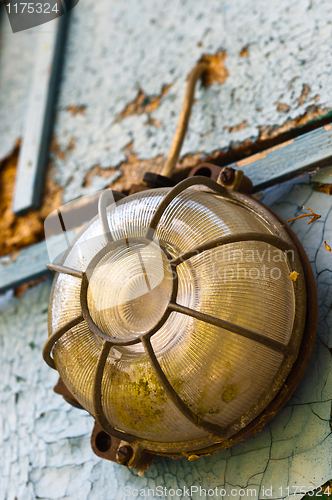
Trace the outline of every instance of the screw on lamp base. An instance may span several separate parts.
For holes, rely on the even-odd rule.
[[[234,169],[231,167],[224,167],[221,171],[219,177],[221,183],[228,186],[232,184],[235,180],[235,169]]]
[[[129,462],[133,455],[133,450],[130,445],[126,445],[124,446],[120,446],[117,451],[116,458],[118,463],[122,465],[128,465]]]
[[[190,172],[188,177],[201,176],[206,177],[228,189],[242,193],[250,195],[253,189],[253,185],[251,181],[248,177],[243,174],[243,171],[235,169],[229,166],[221,167],[211,163],[204,162],[195,166]]]

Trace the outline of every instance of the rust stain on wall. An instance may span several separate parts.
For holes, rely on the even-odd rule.
[[[242,130],[248,126],[248,122],[249,121],[245,120],[244,121],[234,126],[230,127],[225,126],[224,129],[231,133],[235,133],[236,132]]]
[[[239,55],[241,56],[239,57],[245,58],[249,56],[249,44],[246,45],[241,49]]]
[[[294,119],[288,119],[281,127],[269,126],[261,127],[260,130],[259,140],[271,139],[280,135],[288,132],[295,129],[298,129],[298,135],[305,133],[299,129],[308,124],[312,121],[323,117],[332,110],[330,108],[320,107],[316,105],[309,105],[306,110],[305,113]]]
[[[25,216],[18,217],[12,213],[12,201],[16,177],[16,169],[19,151],[18,144],[12,154],[0,163],[0,256],[17,251],[25,247],[44,239],[44,228],[43,224],[45,219],[50,212],[61,205],[62,191],[56,183],[52,180],[51,171],[47,175],[42,205],[41,210],[30,210]]]
[[[290,106],[284,103],[276,102],[275,101],[275,105],[277,106],[277,111],[283,113],[287,113],[291,108]]]
[[[86,175],[82,184],[83,188],[90,187],[93,181],[93,177],[98,176],[107,179],[109,176],[110,180],[111,178],[117,171],[117,169],[111,168],[103,168],[99,165],[95,165],[92,169],[92,170],[88,171]]]
[[[167,93],[171,87],[171,85],[164,85],[160,94],[156,96],[148,96],[140,89],[138,90],[138,94],[136,98],[130,103],[125,107],[124,111],[117,115],[117,121],[118,121],[128,116],[141,114],[145,112],[149,114],[158,108],[160,104],[162,99]]]
[[[302,89],[301,96],[294,102],[297,102],[299,106],[303,105],[305,101],[306,101],[311,90],[310,86],[308,84],[304,84]]]
[[[71,151],[75,148],[76,140],[76,138],[72,137],[69,141],[68,145],[65,149],[61,149],[56,137],[54,135],[52,138],[50,149],[51,152],[54,153],[57,158],[62,160],[65,161],[67,160],[67,153]]]
[[[219,82],[217,83],[223,84],[229,75],[229,72],[225,66],[224,61],[227,56],[227,51],[220,50],[215,54],[205,54],[201,57],[200,62],[205,62],[209,63],[209,69],[204,72],[202,78],[202,82],[205,87],[211,86],[215,82]]]
[[[74,116],[75,116],[79,114],[85,114],[86,106],[86,105],[77,106],[75,105],[71,105],[66,108],[68,112],[69,112]]]
[[[331,195],[332,193],[332,184],[318,183],[319,184],[314,184],[313,189],[316,191],[328,194],[329,195]]]

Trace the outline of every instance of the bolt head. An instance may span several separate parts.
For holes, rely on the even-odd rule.
[[[116,456],[117,462],[122,465],[124,465],[128,463],[131,458],[133,454],[133,450],[130,446],[126,445],[125,446],[121,446],[117,451]]]
[[[235,170],[231,167],[224,167],[220,174],[220,178],[223,184],[227,185],[231,185],[234,181],[235,177]]]

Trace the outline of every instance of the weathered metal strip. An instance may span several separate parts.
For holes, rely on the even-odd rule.
[[[61,256],[66,248],[68,238],[70,243],[76,236],[79,228],[75,228],[63,233],[53,235],[47,238],[47,244],[46,240],[32,245],[28,247],[0,258],[0,293],[32,280],[37,279],[47,275],[52,276],[53,274],[52,269],[45,267],[51,261],[50,257]],[[80,271],[74,272],[77,277],[81,277]],[[53,262],[55,268],[53,270],[58,272],[57,265]]]
[[[45,267],[49,259],[45,241],[27,247],[19,252],[15,252],[0,259],[0,293],[3,293],[9,289],[16,287],[33,279],[38,279],[47,274],[51,276],[53,273]]]
[[[230,165],[234,168],[240,168],[253,182],[255,192],[289,179],[303,172],[314,170],[315,168],[327,166],[332,164],[332,124],[328,124],[315,130],[283,143]]]
[[[46,275],[52,276],[54,273],[45,267],[49,260],[49,256],[45,240],[42,242],[32,245],[18,252],[15,252],[0,259],[0,293],[3,293],[9,289],[16,287],[31,280],[40,278]],[[54,248],[59,247],[59,254],[63,247],[63,236],[62,234],[53,237],[54,241]]]
[[[66,15],[64,15],[40,27],[39,40],[32,86],[28,106],[23,134],[23,139],[18,162],[14,197],[13,202],[13,212],[17,215],[21,215],[31,208],[39,208],[43,188],[44,172],[48,157],[50,136],[52,127],[53,110],[60,67]]]

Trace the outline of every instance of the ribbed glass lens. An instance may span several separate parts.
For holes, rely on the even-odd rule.
[[[108,212],[108,223],[113,242],[106,242],[98,217],[84,231],[68,254],[63,265],[86,272],[88,278],[87,305],[92,319],[99,329],[111,338],[132,339],[147,333],[161,321],[159,328],[150,339],[158,361],[174,390],[195,414],[211,423],[241,429],[241,416],[248,411],[252,419],[259,414],[280,388],[283,381],[278,375],[285,355],[260,342],[190,316],[190,309],[224,321],[286,346],[290,341],[295,315],[294,284],[289,277],[290,267],[284,253],[267,242],[259,241],[241,241],[211,248],[177,264],[177,294],[172,298],[174,280],[169,260],[208,241],[228,235],[259,233],[268,236],[275,233],[275,226],[240,203],[206,192],[190,189],[177,196],[167,207],[161,218],[152,241],[148,245],[144,237],[150,221],[169,189],[158,189],[137,194],[124,199]],[[115,428],[152,441],[174,442],[198,439],[210,434],[205,430],[199,429],[180,412],[159,381],[141,342],[127,346],[113,346],[107,359],[102,386],[103,407],[108,420]],[[102,341],[83,322],[59,340],[53,350],[56,366],[65,383],[87,410],[93,413],[91,393],[96,360]],[[80,313],[80,279],[71,276],[59,275],[55,282],[50,321],[51,333]],[[171,300],[188,309],[188,314],[173,311],[164,316]],[[277,381],[273,392],[267,390],[275,377]],[[290,240],[284,231],[283,238]]]
[[[124,338],[131,338],[150,331],[159,321],[166,311],[172,292],[172,272],[166,256],[160,246],[152,242],[148,245],[127,239],[110,246],[115,248],[107,252],[93,268],[88,271],[89,286],[88,291],[88,305],[92,318],[99,328],[111,337]]]

